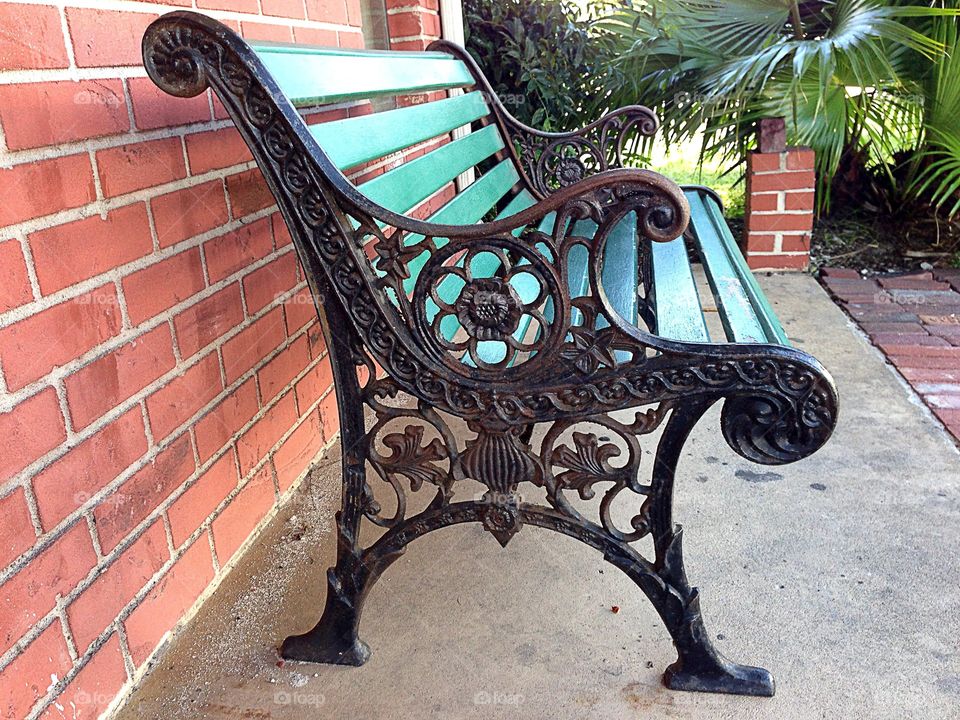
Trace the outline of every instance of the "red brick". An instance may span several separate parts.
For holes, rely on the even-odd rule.
[[[284,493],[306,468],[323,446],[324,441],[318,412],[314,411],[307,416],[275,453],[274,460],[280,491]]]
[[[296,293],[288,299],[284,301],[284,308],[288,335],[291,335],[318,316],[313,301],[312,294],[308,288],[304,288]]]
[[[748,172],[757,173],[776,171],[781,170],[781,163],[782,155],[779,153],[771,153],[749,152],[747,158]]]
[[[202,463],[211,457],[256,414],[259,408],[255,380],[251,378],[234,390],[218,405],[195,425],[195,433],[198,451]]]
[[[177,98],[166,93],[158,87],[148,78],[129,78],[127,82],[130,94],[135,123],[138,129],[144,130],[170,127],[187,124],[209,121],[211,117],[208,93],[203,93],[191,98]]]
[[[293,38],[290,26],[279,24],[271,24],[243,21],[241,24],[241,34],[244,39],[273,42],[291,42]]]
[[[391,37],[411,37],[423,35],[434,36],[439,36],[440,32],[439,17],[433,13],[417,11],[393,13],[387,17]]]
[[[197,0],[197,7],[201,9],[207,9],[224,10],[245,13],[258,14],[258,9],[257,0]]]
[[[263,403],[267,403],[275,397],[292,383],[293,379],[309,365],[310,361],[307,339],[304,334],[298,338],[263,367],[257,374]]]
[[[294,27],[294,41],[298,44],[312,45],[331,46],[335,47],[338,45],[337,36],[337,32],[329,29],[321,28]]]
[[[815,185],[815,176],[813,171],[799,171],[754,175],[751,179],[751,192],[766,192],[782,190],[805,189],[812,189]]]
[[[273,506],[275,496],[270,466],[266,465],[255,475],[213,522],[212,527],[217,558],[222,565],[226,564],[250,535],[254,528]]]
[[[296,385],[295,390],[300,413],[303,414],[332,386],[333,380],[329,359],[327,358],[322,360],[309,371]]]
[[[921,346],[947,346],[948,344],[944,339],[922,334],[910,333],[882,332],[873,334],[871,338],[875,343],[882,347],[894,345]]]
[[[806,232],[812,229],[812,214],[751,214],[747,222],[749,232],[782,232],[797,231]]]
[[[185,178],[187,173],[180,138],[173,137],[124,145],[96,152],[96,157],[102,189],[106,197],[112,197]]]
[[[92,167],[88,154],[76,154],[63,157],[27,162],[8,169],[0,169],[0,184],[4,189],[4,202],[0,204],[0,226],[10,225],[63,210],[78,207],[94,201],[96,197]]]
[[[212,352],[148,398],[146,404],[151,427],[155,438],[163,439],[191,417],[221,392],[222,386],[218,356]]]
[[[899,368],[926,369],[933,369],[956,370],[960,361],[960,356],[924,355],[907,356],[899,355],[891,355],[890,360]],[[949,349],[955,349],[960,350],[960,348],[938,348],[942,350]]]
[[[748,254],[747,259],[748,266],[754,270],[760,270],[764,269],[773,270],[805,270],[809,264],[809,257],[805,255],[768,254]]]
[[[748,206],[748,212],[769,212],[778,210],[779,195],[776,193],[754,193],[749,196]]]
[[[328,440],[333,438],[339,431],[339,417],[336,393],[332,391],[324,397],[320,404],[320,411],[324,437]]]
[[[193,604],[213,578],[213,568],[209,542],[201,536],[177,561],[124,622],[131,654],[137,666],[142,665],[167,631],[174,627],[183,615]]]
[[[186,135],[185,140],[188,160],[192,174],[197,175],[214,170],[233,166],[251,161],[252,157],[248,148],[237,130],[233,128],[222,128],[222,129]]]
[[[0,414],[0,481],[5,481],[30,464],[56,447],[66,439],[65,426],[56,393],[52,388],[46,388],[40,392],[21,402],[10,411]]]
[[[169,327],[161,325],[148,333],[94,361],[67,378],[65,384],[69,409],[75,428],[83,428],[176,366]]]
[[[932,335],[940,337],[948,341],[953,345],[960,345],[960,326],[954,325],[930,325],[926,327]]]
[[[153,14],[111,11],[83,8],[66,8],[66,16],[73,44],[75,62],[78,67],[106,67],[122,65],[142,66],[141,40],[147,26],[158,16]]]
[[[815,166],[815,152],[810,149],[790,149],[787,153],[786,166],[788,170],[813,170]]]
[[[884,288],[892,290],[941,291],[948,291],[951,289],[949,283],[935,281],[931,279],[917,279],[905,277],[889,277],[887,278],[879,278],[879,282]]]
[[[275,201],[259,170],[255,168],[226,177],[226,185],[234,218],[240,218],[273,205]]]
[[[112,210],[104,221],[97,215],[32,233],[28,238],[35,265],[41,292],[47,295],[125,264],[152,252],[153,246],[145,204],[137,203]]]
[[[0,330],[0,360],[4,369],[9,390],[14,391],[44,376],[54,368],[78,357],[118,333],[122,324],[115,288],[111,285],[104,285],[87,293],[47,309]]]
[[[124,663],[120,648],[118,636],[114,633],[80,671],[57,698],[40,717],[40,720],[92,720],[101,716],[127,680]]]
[[[54,608],[56,595],[67,595],[96,565],[97,560],[86,523],[81,520],[39,554],[27,565],[0,586],[0,653],[5,652],[18,641],[27,630]]]
[[[810,235],[806,233],[800,234],[783,234],[781,238],[781,252],[809,252],[810,248]]]
[[[82,505],[146,452],[147,444],[140,407],[135,407],[79,444],[34,477],[33,484],[42,526],[46,530],[52,529],[68,515]]]
[[[960,429],[960,410],[956,409],[934,407],[932,409],[935,415],[956,435]]]
[[[72,667],[72,661],[59,623],[55,619],[51,624],[0,672],[0,715],[5,718],[24,718],[38,699],[46,694],[50,686],[52,677],[60,678],[66,675]]]
[[[24,256],[19,242],[13,240],[0,243],[0,314],[32,300],[33,296],[26,268]]]
[[[161,521],[156,521],[135,541],[114,560],[67,608],[67,617],[79,652],[83,654],[91,643],[111,624],[121,611],[162,567],[167,560],[168,551],[165,532]]]
[[[277,307],[229,340],[225,342],[222,348],[223,361],[228,385],[232,383],[266,357],[282,343],[285,337],[284,321],[281,308]]]
[[[776,236],[774,234],[764,233],[748,232],[746,241],[748,253],[772,253],[775,249]]]
[[[359,27],[362,23],[362,13],[360,0],[347,0],[348,23],[351,25]],[[439,10],[439,5],[437,0],[426,0],[419,4],[434,10]]]
[[[788,211],[813,211],[815,203],[815,193],[812,191],[798,191],[796,192],[789,192],[785,193],[785,209]]]
[[[0,500],[0,517],[4,518],[0,526],[0,569],[4,568],[34,544],[36,537],[23,488],[15,488]]]
[[[210,282],[215,283],[269,255],[273,248],[269,219],[263,218],[208,241],[203,245]]]
[[[174,546],[179,547],[199,528],[237,485],[239,480],[233,452],[227,452],[219,459],[185,492],[169,508],[168,513]]]
[[[294,394],[291,392],[284,396],[245,432],[237,442],[237,449],[241,475],[245,476],[276,444],[279,440],[294,424],[298,417],[294,400]]]
[[[188,435],[184,434],[143,468],[122,484],[115,493],[102,501],[93,511],[102,550],[106,553],[113,549],[124,537],[192,474],[196,468],[192,447]]]
[[[307,332],[311,350],[311,357],[315,359],[321,357],[326,351],[326,345],[322,329],[318,322],[308,328]]]
[[[348,24],[348,15],[347,6],[345,0],[307,0],[306,4],[308,17],[311,20],[321,21],[333,24]]]
[[[258,312],[282,295],[290,291],[297,283],[297,253],[290,251],[244,277],[243,284],[248,313],[253,314]]]
[[[121,80],[99,79],[75,82],[65,81],[0,85],[0,118],[9,151],[40,147],[125,132],[130,128]]]
[[[13,70],[67,68],[69,64],[62,33],[59,13],[55,7],[36,5],[22,5],[11,3],[0,3],[0,27],[8,29],[0,34],[0,70]]]
[[[205,282],[199,248],[193,248],[151,265],[124,278],[122,282],[123,290],[127,303],[128,314],[133,325],[137,325],[182,302],[203,289]]]
[[[183,357],[188,358],[243,322],[243,310],[239,283],[233,283],[176,315],[174,321],[177,343]]]
[[[160,246],[164,248],[213,229],[226,223],[229,218],[223,183],[220,179],[176,191],[151,199],[151,206]]]
[[[289,231],[280,213],[276,213],[271,216],[272,225],[276,248],[279,249],[292,243],[292,239]]]
[[[875,335],[883,333],[917,334],[924,335],[928,334],[920,324],[916,323],[886,322],[865,322],[861,324],[861,329],[868,334]]]
[[[298,19],[305,19],[303,0],[261,0],[262,14],[269,16],[275,16]]]
[[[897,369],[906,379],[912,383],[920,383],[924,382],[933,383],[960,383],[960,364],[955,369],[921,369],[905,367]],[[907,361],[907,358],[898,358],[898,360]]]

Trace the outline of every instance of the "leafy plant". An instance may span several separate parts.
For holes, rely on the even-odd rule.
[[[593,32],[590,20],[610,5],[606,2],[594,0],[581,9],[581,3],[565,0],[464,0],[467,49],[479,64],[509,111],[521,121],[538,128],[552,131],[574,129],[594,120],[606,106],[607,88],[618,86],[617,72],[613,65],[613,38]]]
[[[655,107],[660,114],[667,143],[687,141],[703,133],[702,155],[733,163],[741,161],[752,142],[754,122],[762,117],[785,116],[791,143],[815,148],[822,190],[827,190],[845,157],[880,168],[894,187],[895,157],[905,152],[911,155],[928,136],[936,139],[943,151],[909,188],[934,188],[942,195],[955,187],[942,180],[945,169],[957,176],[960,144],[955,125],[933,127],[923,120],[927,105],[922,76],[945,59],[949,38],[934,31],[933,22],[956,25],[957,8],[893,0],[636,0],[612,13],[598,25],[618,40],[621,85],[608,88],[611,105],[638,101]],[[944,83],[956,96],[960,91],[947,77],[944,72]],[[829,192],[819,193],[822,204],[829,201]]]

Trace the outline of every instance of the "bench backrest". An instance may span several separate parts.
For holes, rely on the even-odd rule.
[[[424,145],[426,152],[361,184],[362,192],[377,204],[404,215],[471,168],[479,178],[452,202],[429,218],[445,224],[463,225],[476,223],[499,204],[513,200],[511,213],[535,203],[533,196],[523,190],[521,198],[508,197],[520,179],[515,166],[506,153],[505,141],[493,120],[483,92],[472,88],[476,81],[464,62],[444,52],[380,52],[255,42],[252,47],[290,101],[300,107],[395,96],[417,95],[421,101],[435,91],[464,88],[464,94],[309,126],[311,133],[335,165],[345,173],[363,164],[381,161],[409,148],[440,138],[446,140],[451,131],[474,123],[476,131],[443,144]],[[477,167],[482,163],[488,171],[481,173]]]

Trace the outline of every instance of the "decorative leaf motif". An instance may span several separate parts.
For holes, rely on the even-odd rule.
[[[565,445],[554,449],[551,459],[553,465],[567,468],[567,471],[556,476],[560,487],[577,490],[581,498],[587,500],[594,497],[593,485],[603,481],[617,482],[622,480],[623,469],[610,467],[609,460],[620,455],[621,451],[617,446],[611,443],[600,444],[599,439],[595,434],[574,432],[573,437],[574,448]]]
[[[448,457],[446,449],[440,439],[434,438],[427,446],[422,445],[424,429],[423,425],[408,425],[402,433],[392,433],[384,436],[382,440],[383,445],[391,450],[391,454],[378,461],[387,474],[403,475],[409,479],[412,491],[418,491],[425,481],[440,487],[445,481],[448,474],[444,469],[436,465],[434,461],[443,460]]]

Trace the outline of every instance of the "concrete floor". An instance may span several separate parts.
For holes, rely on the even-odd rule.
[[[323,572],[333,561],[332,513],[338,497],[336,457],[321,462],[313,478],[273,522],[218,591],[161,656],[157,666],[117,714],[118,718],[557,718],[774,718],[781,720],[914,718],[921,720],[960,718],[960,457],[955,446],[809,276],[790,274],[761,280],[795,344],[810,350],[834,373],[841,392],[841,420],[833,440],[814,457],[785,467],[761,468],[736,457],[719,438],[716,411],[699,424],[678,473],[676,518],[685,525],[684,546],[690,580],[701,587],[704,618],[721,651],[733,660],[769,667],[778,680],[776,697],[767,699],[672,692],[661,687],[660,674],[675,656],[668,636],[642,594],[595,552],[564,537],[526,526],[505,550],[476,526],[451,527],[418,541],[382,578],[367,601],[361,635],[374,653],[361,669],[277,662],[276,645],[287,634],[311,627],[324,600]]]

